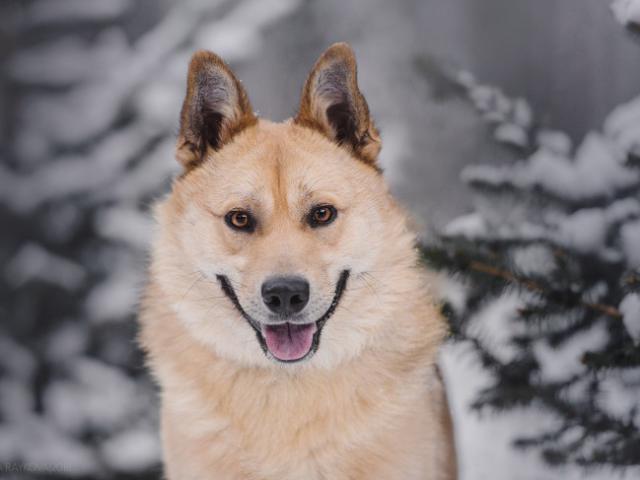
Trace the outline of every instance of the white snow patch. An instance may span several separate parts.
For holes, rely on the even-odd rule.
[[[540,148],[547,150],[561,156],[567,156],[571,153],[572,145],[571,138],[565,133],[561,131],[544,129],[540,131],[537,135],[536,141]]]
[[[512,442],[519,436],[537,434],[555,428],[558,420],[547,412],[535,409],[517,409],[493,415],[489,412],[478,412],[470,408],[471,403],[477,399],[478,392],[492,384],[492,378],[489,372],[483,368],[472,346],[465,342],[446,344],[442,347],[439,362],[447,387],[449,405],[453,418],[459,474],[459,480],[543,480],[561,478],[565,480],[609,480],[608,474],[587,472],[574,468],[552,467],[545,463],[536,449],[524,450],[515,447]],[[633,475],[620,477],[631,480]]]
[[[445,273],[440,273],[435,278],[433,284],[437,298],[441,299],[444,301],[448,302],[456,313],[462,313],[465,308],[467,297],[467,288],[463,282]]]
[[[90,44],[76,37],[67,37],[23,50],[10,64],[10,73],[14,79],[25,84],[53,86],[64,86],[97,79],[106,74],[110,65],[114,64],[121,57],[128,54],[129,47],[124,31],[118,27],[107,30],[99,35],[94,44]]]
[[[443,233],[448,236],[461,236],[470,239],[485,237],[488,233],[488,227],[483,216],[476,212],[458,217],[452,221],[443,229]]]
[[[529,104],[525,99],[521,98],[517,98],[513,103],[513,121],[518,125],[524,129],[528,129],[531,125],[533,121],[533,114],[531,108]]]
[[[640,269],[640,220],[626,223],[622,227],[620,233],[621,242],[623,251],[629,265],[632,268]]]
[[[37,415],[33,415],[26,419],[20,418],[18,423],[11,422],[4,424],[0,431],[0,462],[8,464],[17,462],[30,470],[34,474],[55,472],[66,478],[86,477],[97,478],[100,468],[91,449],[80,442],[64,434],[48,421]]]
[[[105,441],[100,447],[100,452],[103,459],[110,468],[116,471],[134,472],[148,469],[160,463],[161,453],[160,445],[158,439],[158,432],[147,429],[138,428],[117,434]]]
[[[630,419],[640,428],[640,410],[638,410],[638,392],[640,388],[640,368],[636,368],[616,369],[612,369],[600,380],[597,401],[604,411],[613,416],[619,419],[624,420],[629,418],[634,409],[636,410],[635,418]]]
[[[94,287],[88,295],[85,302],[85,310],[90,320],[96,324],[127,319],[135,309],[139,296],[143,279],[141,267],[129,266],[122,264],[113,270],[105,280]]]
[[[116,18],[126,13],[131,5],[131,0],[58,0],[54,1],[48,0],[42,0],[37,2],[33,2],[26,15],[32,24],[48,24],[62,22],[108,20]]]
[[[611,7],[617,20],[624,25],[635,23],[640,24],[640,0],[615,0],[611,5]]]
[[[510,183],[519,188],[525,189],[540,186],[560,197],[578,200],[591,197],[606,196],[621,188],[629,187],[637,183],[640,177],[638,172],[624,167],[610,140],[597,133],[590,133],[580,146],[573,161],[569,159],[545,149],[541,149],[525,162],[520,162],[513,166],[491,166],[487,165],[468,167],[463,170],[462,177],[465,181],[480,181],[490,184],[498,185]]]
[[[608,116],[604,124],[604,132],[624,151],[630,151],[636,148],[640,147],[640,95],[634,99],[624,104],[617,106]]]
[[[82,266],[62,257],[56,255],[33,243],[27,243],[18,252],[5,268],[4,276],[9,283],[15,286],[19,286],[29,281],[38,280],[62,287],[68,290],[74,290],[80,287],[85,279],[85,272]]]
[[[479,85],[472,88],[469,93],[470,98],[476,107],[483,115],[486,120],[490,122],[494,122],[498,123],[507,121],[509,115],[512,111],[513,107],[512,101],[504,95],[502,91],[494,87],[485,85]]]
[[[402,159],[411,157],[411,148],[410,129],[400,118],[396,121],[392,122],[387,126],[385,126],[385,147],[380,154],[380,166],[385,170],[385,177],[390,185],[399,185],[403,177],[406,173],[402,167]]]
[[[566,380],[570,377],[584,372],[586,367],[582,362],[583,353],[600,350],[607,343],[608,335],[606,327],[602,322],[598,322],[588,329],[575,334],[566,341],[556,347],[550,346],[546,340],[541,340],[534,345],[534,352],[540,365],[540,374],[544,380],[552,382]]]
[[[592,208],[580,210],[571,215],[564,217],[562,221],[558,224],[559,229],[555,236],[556,241],[571,248],[573,248],[582,253],[596,252],[602,249],[606,239],[608,223],[606,219],[605,212],[601,209]]]
[[[621,243],[622,253],[633,263],[640,251],[638,244],[640,233],[637,226],[640,222],[634,221],[640,214],[640,204],[635,198],[625,198],[612,203],[605,208],[589,208],[581,209],[569,215],[548,214],[545,220],[547,224],[556,227],[550,229],[547,236],[559,244],[575,249],[582,253],[595,253],[604,258],[614,259],[621,257],[620,253],[607,246],[607,237],[612,228],[618,224],[623,224],[621,228]]]
[[[142,151],[154,133],[145,125],[137,123],[125,129],[113,132],[98,143],[88,155],[72,155],[59,158],[37,170],[30,175],[19,175],[5,168],[0,168],[0,199],[4,200],[12,209],[19,213],[27,213],[46,202],[62,197],[88,192],[108,184],[120,176],[127,163]],[[71,130],[64,118],[56,118],[57,127],[67,131]]]
[[[107,238],[124,242],[135,249],[146,250],[149,244],[150,240],[152,225],[151,215],[141,212],[136,208],[122,206],[102,209],[97,214],[94,221],[96,228],[100,235]]]
[[[195,37],[194,42],[197,48],[207,48],[214,44],[217,53],[228,61],[236,61],[245,59],[259,51],[262,43],[261,29],[294,11],[300,4],[300,0],[248,0],[239,3],[231,12],[219,20],[204,27]]]
[[[106,185],[101,189],[91,194],[94,200],[115,200],[119,202],[136,202],[141,198],[152,195],[161,190],[161,187],[177,174],[180,170],[178,162],[174,158],[175,142],[174,138],[168,138],[159,144],[144,156],[137,165],[119,178],[113,183]]]
[[[167,114],[167,112],[179,112],[183,101],[182,82],[177,84],[174,79],[160,78],[150,82],[138,94],[135,99],[135,103],[136,111],[140,114],[140,118],[159,129],[165,131],[178,130],[178,115],[172,116]]]
[[[85,357],[79,357],[70,362],[72,379],[52,381],[48,386],[43,397],[46,413],[57,427],[72,434],[79,434],[88,429],[93,429],[104,432],[110,432],[124,425],[138,414],[140,406],[135,382],[123,372],[104,363]]]
[[[605,281],[599,281],[593,285],[593,286],[582,293],[582,300],[586,302],[597,303],[601,301],[608,293],[609,289]]]
[[[524,333],[524,327],[520,322],[516,322],[517,312],[523,305],[523,299],[517,292],[509,292],[489,301],[470,318],[467,327],[467,335],[480,341],[486,349],[502,362],[507,363],[513,360],[518,352],[517,346],[512,343],[512,337],[520,333]]]
[[[494,138],[499,142],[523,148],[528,145],[528,137],[527,132],[521,125],[506,122],[499,125],[494,132]]]
[[[619,309],[623,316],[623,320],[625,327],[630,335],[636,343],[640,343],[640,294],[636,293],[630,293],[625,296],[619,305]]]
[[[536,244],[532,244],[514,249],[511,254],[511,261],[516,270],[526,275],[549,275],[556,269],[556,262],[553,253],[550,248],[544,245]]]

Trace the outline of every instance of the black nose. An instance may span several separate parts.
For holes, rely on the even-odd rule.
[[[299,277],[274,277],[264,282],[261,289],[263,300],[267,307],[273,312],[282,316],[286,316],[300,312],[306,305],[309,299],[309,285],[307,281]]]

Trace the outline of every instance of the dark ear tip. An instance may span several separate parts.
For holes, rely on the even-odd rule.
[[[189,65],[189,73],[197,73],[206,68],[216,67],[221,68],[226,71],[230,70],[223,59],[216,54],[210,51],[202,49],[193,53]]]
[[[320,61],[325,60],[340,60],[338,59],[346,60],[350,64],[355,65],[356,61],[355,53],[351,46],[346,42],[338,42],[331,45],[320,57]]]

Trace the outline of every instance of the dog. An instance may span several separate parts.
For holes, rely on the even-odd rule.
[[[141,341],[149,365],[160,386],[162,442],[166,477],[171,480],[376,480],[451,479],[456,477],[452,430],[442,383],[436,369],[436,354],[447,330],[431,291],[428,273],[423,270],[407,215],[391,196],[376,161],[382,142],[358,86],[355,54],[346,43],[337,43],[321,54],[305,82],[297,116],[279,124],[255,116],[242,84],[218,56],[205,50],[194,53],[189,66],[186,97],[181,112],[176,156],[184,171],[172,184],[171,193],[155,205],[156,228],[152,248],[148,282],[140,305]]]

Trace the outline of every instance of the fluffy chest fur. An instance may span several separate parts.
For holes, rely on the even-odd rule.
[[[284,368],[275,371],[259,367],[242,368],[219,357],[193,339],[171,312],[152,301],[145,311],[142,338],[150,353],[150,362],[162,384],[162,422],[165,451],[170,455],[168,474],[171,479],[399,479],[449,479],[453,468],[450,447],[450,428],[442,386],[434,370],[434,345],[430,342],[416,343],[400,354],[382,350],[372,350],[334,370],[319,371],[311,369],[293,372]],[[151,286],[147,300],[155,298]],[[421,313],[435,315],[430,309]]]

